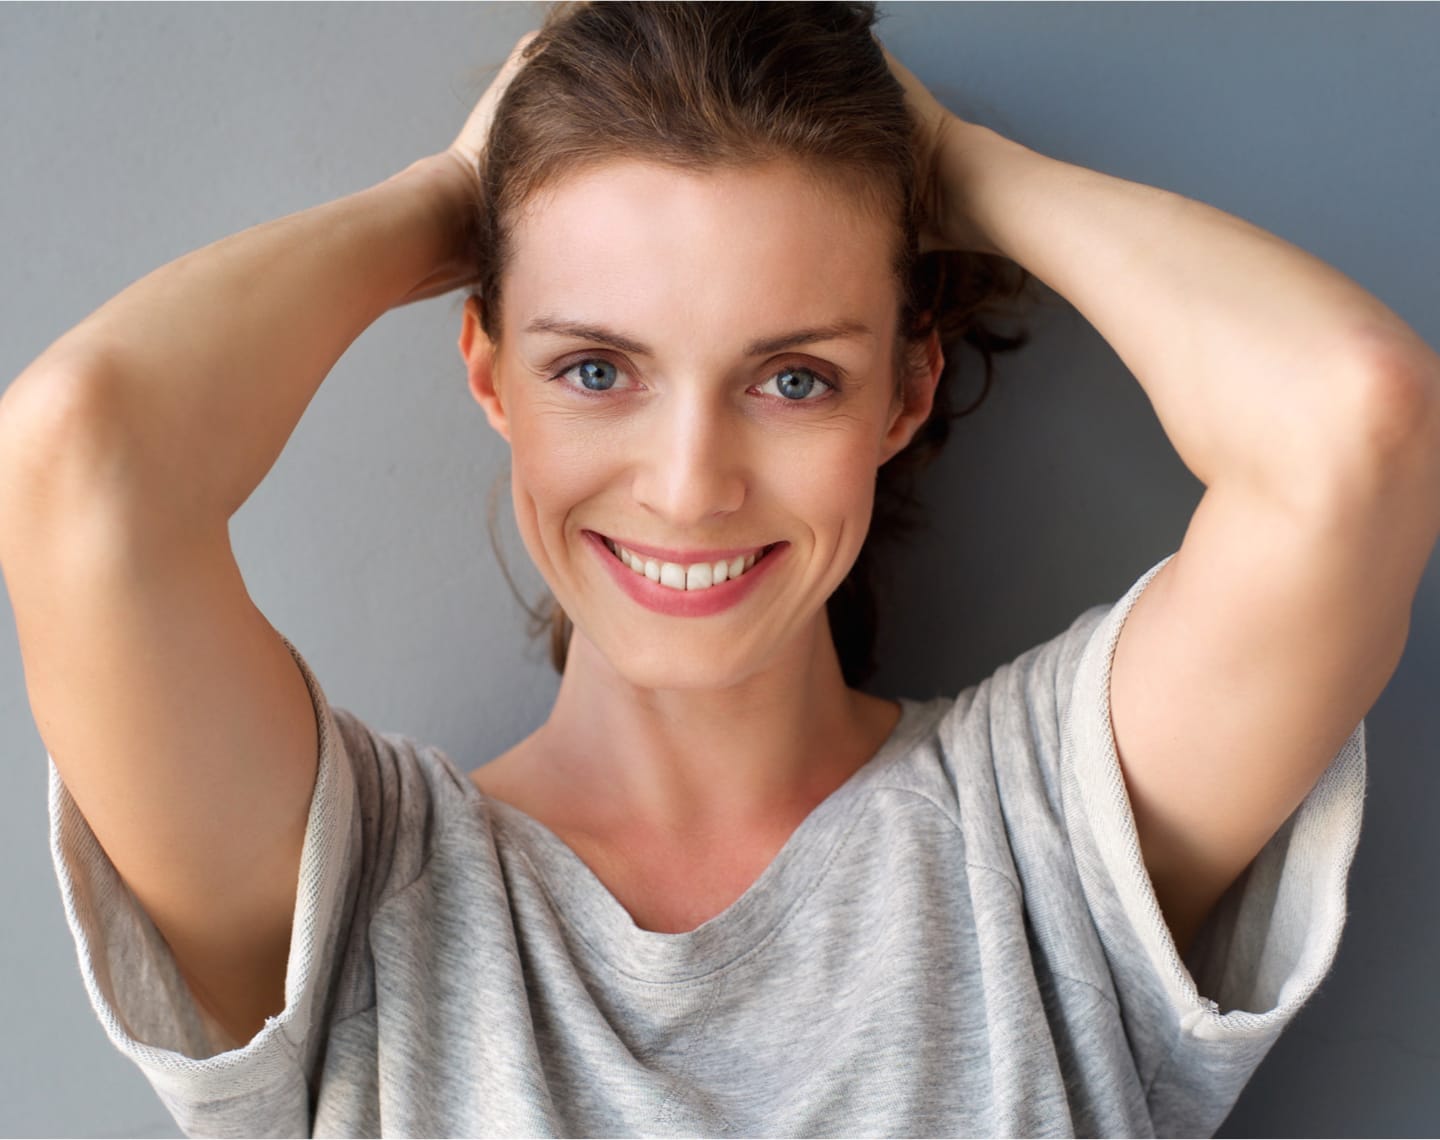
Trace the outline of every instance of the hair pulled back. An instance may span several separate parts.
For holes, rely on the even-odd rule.
[[[991,387],[994,354],[1016,350],[1029,341],[1027,330],[1003,337],[986,324],[1026,293],[1033,276],[1007,258],[949,251],[918,254],[918,232],[928,206],[915,178],[914,129],[901,89],[870,30],[878,16],[873,2],[639,2],[553,3],[496,109],[478,172],[480,189],[469,259],[484,332],[498,345],[502,328],[500,283],[513,253],[513,229],[526,203],[548,185],[598,163],[633,158],[699,173],[793,158],[821,177],[833,177],[895,226],[893,266],[900,288],[895,367],[896,383],[904,383],[924,357],[925,340],[935,328],[947,360],[930,415],[907,447],[879,469],[870,532],[855,564],[826,606],[845,681],[856,686],[872,673],[877,617],[873,582],[875,545],[918,524],[915,475],[943,446],[953,421],[978,407]],[[549,627],[552,664],[562,672],[572,629],[554,598],[530,611],[536,634]],[[984,370],[980,395],[958,412],[952,406],[962,344],[979,352]]]

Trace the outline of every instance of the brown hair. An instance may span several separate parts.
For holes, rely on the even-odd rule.
[[[779,158],[799,159],[819,175],[843,175],[847,187],[896,224],[894,268],[901,290],[895,371],[902,384],[922,360],[926,338],[936,328],[947,359],[930,416],[904,450],[879,469],[871,528],[857,561],[826,607],[846,683],[856,686],[872,672],[876,627],[873,551],[876,544],[917,526],[915,475],[945,444],[953,420],[976,409],[991,387],[994,354],[1016,350],[1030,339],[1025,329],[1004,337],[986,324],[1026,294],[1033,276],[1004,257],[946,251],[919,255],[917,237],[932,188],[916,185],[913,128],[903,96],[870,29],[878,17],[874,3],[608,2],[553,4],[496,111],[479,169],[481,187],[473,233],[471,294],[481,298],[481,328],[498,345],[502,326],[499,284],[512,252],[512,231],[520,209],[544,186],[602,161],[633,157],[698,172],[756,164]],[[562,672],[571,632],[570,621],[554,598],[530,612],[536,632],[549,627],[552,664]],[[958,412],[952,406],[962,344],[977,350],[984,365],[979,397]]]

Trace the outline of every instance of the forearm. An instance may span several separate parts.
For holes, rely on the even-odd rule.
[[[272,467],[325,376],[352,342],[388,309],[461,283],[459,259],[467,196],[459,168],[442,155],[422,160],[380,184],[229,236],[168,263],[124,290],[56,341],[13,384],[31,387],[39,407],[46,404],[46,384],[80,384],[85,417],[104,426],[55,442],[104,450],[107,475],[123,472],[129,486],[117,489],[144,502],[147,510],[171,510],[222,521],[237,511]]]
[[[1142,385],[1180,458],[1203,483],[1235,479],[1277,487],[1293,485],[1299,472],[1313,472],[1317,454],[1345,459],[1345,439],[1372,432],[1374,392],[1365,370],[1407,352],[1417,359],[1435,355],[1399,317],[1354,282],[1310,254],[1234,216],[1173,193],[1050,159],[983,127],[961,124],[955,144],[943,152],[948,214],[981,233],[992,248],[1022,265],[1063,296],[1099,331]]]

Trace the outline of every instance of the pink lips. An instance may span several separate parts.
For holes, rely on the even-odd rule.
[[[682,591],[663,586],[633,571],[612,554],[599,533],[584,531],[585,539],[620,587],[634,600],[652,611],[672,616],[701,617],[719,613],[737,604],[754,589],[788,548],[788,543],[776,544],[747,571],[739,577],[702,590]],[[682,565],[733,558],[756,552],[754,547],[726,550],[684,551],[635,545],[620,543],[637,554]]]

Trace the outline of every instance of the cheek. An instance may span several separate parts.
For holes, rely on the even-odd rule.
[[[517,523],[537,562],[546,563],[535,543],[555,543],[573,507],[597,495],[613,482],[612,443],[581,418],[552,409],[521,408],[511,414],[511,484]]]
[[[842,559],[846,570],[863,542],[873,507],[876,469],[873,445],[864,433],[837,432],[832,435],[823,434],[802,443],[772,450],[764,481],[766,490],[789,514],[812,530],[819,552]]]
[[[808,529],[818,557],[831,564],[837,585],[863,544],[873,508],[876,474],[875,427],[865,415],[782,429],[779,425],[738,422],[732,426],[726,449],[742,469],[747,488],[740,518],[732,520],[739,530],[790,531],[790,538],[801,540]],[[603,500],[621,518],[634,510],[629,499],[635,465],[653,446],[657,426],[639,415],[629,420],[539,405],[519,406],[511,412],[511,483],[517,522],[532,556],[543,569],[552,562],[545,551],[559,552],[573,508]]]

